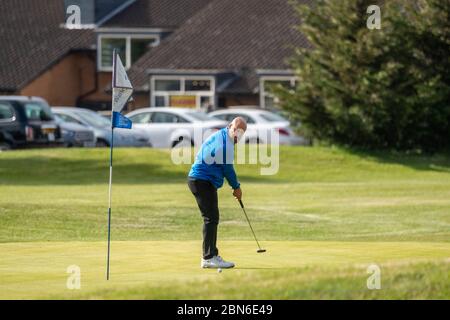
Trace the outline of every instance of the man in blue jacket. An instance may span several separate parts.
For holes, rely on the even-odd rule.
[[[242,137],[247,128],[247,124],[243,118],[239,117],[233,120],[227,127],[220,130],[209,137],[203,144],[197,155],[194,163],[189,173],[188,181],[188,185],[196,200],[204,221],[203,230],[203,256],[201,262],[201,268],[233,268],[235,263],[224,261],[220,256],[216,246],[217,238],[217,231],[219,220],[218,198],[217,189],[222,187],[225,177],[233,190],[233,195],[236,199],[241,200],[242,192],[233,166],[234,154],[234,146]]]

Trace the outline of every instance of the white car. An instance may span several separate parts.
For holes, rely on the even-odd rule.
[[[243,137],[246,143],[252,143],[271,144],[276,143],[274,139],[274,134],[278,133],[279,140],[279,144],[284,145],[293,145],[308,144],[307,139],[297,136],[290,127],[290,124],[288,120],[275,113],[255,107],[251,106],[247,107],[229,107],[231,108],[212,112],[207,114],[221,120],[231,122],[236,117],[243,117],[247,122],[247,131]]]
[[[225,127],[227,123],[209,116],[204,112],[193,109],[185,108],[156,107],[152,108],[144,108],[133,111],[126,115],[133,123],[133,128],[138,128],[145,132],[153,147],[158,148],[170,148],[184,146],[200,146],[203,141],[210,135],[216,131]]]

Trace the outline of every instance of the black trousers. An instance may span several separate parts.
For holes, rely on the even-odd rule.
[[[217,232],[219,221],[219,217],[218,200],[217,189],[208,181],[189,178],[188,183],[189,188],[196,200],[203,219],[203,259],[209,259],[219,254],[216,246],[217,238]]]

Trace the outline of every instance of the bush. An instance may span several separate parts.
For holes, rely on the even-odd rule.
[[[333,143],[366,148],[435,151],[450,148],[450,70],[449,66],[450,36],[449,18],[450,0],[381,1],[381,29],[369,30],[366,25],[368,6],[377,1],[371,0],[318,0],[311,6],[294,4],[302,22],[298,29],[308,37],[313,49],[298,48],[291,64],[299,80],[295,90],[278,87],[274,88],[274,93],[280,97],[281,107],[289,113],[293,119],[301,122],[303,131],[313,138]]]

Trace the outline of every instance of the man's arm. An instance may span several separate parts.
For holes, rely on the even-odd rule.
[[[233,196],[234,196],[239,200],[241,200],[242,194],[242,192],[240,188],[240,184],[237,178],[234,168],[232,164],[225,164],[224,167],[224,175],[232,189],[233,189]]]

